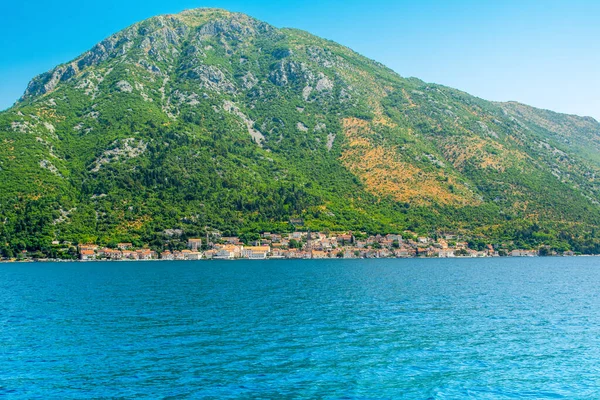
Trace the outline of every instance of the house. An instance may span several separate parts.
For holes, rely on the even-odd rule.
[[[312,250],[310,253],[310,258],[316,259],[320,259],[329,258],[329,254],[327,252],[315,250]]]
[[[97,250],[97,255],[100,259],[101,258],[105,257],[105,253],[108,251],[110,251],[110,249],[106,248],[101,248]]]
[[[402,258],[414,257],[416,254],[416,250],[413,248],[407,246],[403,246],[398,249],[394,250],[394,253],[395,257]]]
[[[297,252],[297,258],[306,259],[310,259],[311,257],[311,253],[307,251],[301,251]]]
[[[96,258],[96,254],[93,250],[89,250],[85,249],[87,250],[81,250],[80,253],[80,260],[84,261],[93,260]]]
[[[270,258],[279,259],[285,258],[285,251],[280,249],[273,249]]]
[[[164,260],[173,260],[175,259],[173,253],[170,252],[172,251],[166,250],[161,253],[160,258]]]
[[[344,251],[343,259],[344,258],[348,259],[351,258],[356,258],[354,251],[350,249],[348,249]]]
[[[320,249],[324,251],[331,251],[333,248],[333,246],[331,242],[326,240],[326,241],[320,243]]]
[[[393,241],[386,238],[385,238],[380,241],[382,242],[380,242],[383,247],[390,248],[393,246]]]
[[[298,255],[299,251],[298,251],[294,249],[290,249],[285,253],[285,257],[289,259],[299,258]]]
[[[311,249],[322,250],[322,247],[320,241],[310,239],[306,241],[305,246],[306,249]]]
[[[399,243],[401,243],[403,239],[404,238],[400,235],[394,234],[390,234],[386,235],[387,240],[389,240],[393,242],[396,241]]]
[[[215,258],[218,258],[220,251],[221,255],[219,256],[225,256],[225,252],[230,253],[231,253],[231,256],[227,256],[223,258],[237,258],[241,257],[241,253],[243,246],[230,244],[226,244],[224,245],[216,245],[215,248],[218,252],[215,256]]]
[[[387,249],[379,249],[378,251],[377,249],[376,256],[378,258],[385,258],[390,257],[393,253],[391,252]]]
[[[448,245],[447,241],[443,239],[438,239],[438,241],[435,245],[440,248],[443,249],[448,249],[449,246]]]
[[[516,249],[511,251],[511,256],[516,257],[533,257],[538,255],[538,252],[535,250],[528,250]]]
[[[183,252],[175,250],[174,252],[173,250],[173,259],[176,260],[185,260],[185,256]]]
[[[439,250],[438,255],[441,258],[450,258],[455,257],[455,254],[453,249],[446,249],[448,248]]]
[[[241,251],[241,257],[245,258],[254,259],[265,259],[267,255],[270,251],[270,246],[244,246]]]
[[[297,259],[307,259],[311,258],[311,253],[306,251],[295,249],[290,249],[286,254],[286,258]]]
[[[107,248],[99,248],[97,252],[97,257],[100,258],[107,258],[107,253],[111,251],[111,249]]]
[[[209,250],[204,252],[204,257],[207,259],[213,259],[216,255],[218,252],[219,251],[212,249],[214,250]]]
[[[137,260],[138,259],[138,255],[135,251],[129,250],[122,250],[122,259],[133,259]]]
[[[226,244],[237,245],[242,245],[242,243],[238,237],[223,237],[220,239],[226,243]]]
[[[108,259],[114,260],[118,260],[122,259],[122,253],[120,250],[116,250],[105,248],[106,249],[102,249],[99,253],[100,256],[100,254],[103,256]]]
[[[226,249],[221,249],[217,251],[217,253],[211,258],[216,259],[234,259],[234,253]]]
[[[336,239],[337,241],[340,245],[344,245],[351,244],[353,241],[353,236],[350,234],[341,234],[343,235],[338,235]]]
[[[187,249],[185,249],[181,251],[181,253],[183,257],[182,259],[185,260],[189,259],[188,258],[188,256],[191,252],[191,250]]]
[[[251,259],[266,259],[267,257],[267,252],[252,252],[249,256],[248,258]]]
[[[375,251],[369,250],[365,250],[364,253],[364,258],[377,258],[377,252]]]
[[[117,246],[117,248],[121,250],[125,250],[132,249],[133,247],[132,243],[118,243]]]
[[[149,249],[140,249],[136,251],[139,260],[151,260],[156,258],[156,253],[153,251]]]
[[[271,234],[270,237],[271,241],[275,243],[281,242],[282,238],[282,235],[278,234]]]
[[[201,248],[202,243],[202,239],[196,238],[189,238],[188,241],[187,245],[190,250],[197,252],[199,248]]]
[[[187,253],[186,254],[186,260],[198,260],[202,259],[202,253],[200,252],[195,251],[191,251]]]

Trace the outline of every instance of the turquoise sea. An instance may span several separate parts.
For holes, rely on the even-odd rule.
[[[600,257],[546,258],[387,260],[296,260],[246,261],[58,263],[0,264],[0,397],[34,399],[101,398],[256,398],[407,399],[600,398]]]

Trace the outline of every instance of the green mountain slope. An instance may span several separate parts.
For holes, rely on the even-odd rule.
[[[0,244],[7,255],[23,249],[47,251],[52,240],[106,243],[111,240],[131,240],[161,248],[167,230],[182,229],[185,235],[198,235],[213,228],[234,234],[291,230],[290,219],[304,219],[305,228],[397,233],[406,229],[421,233],[454,232],[498,242],[513,240],[522,245],[546,244],[588,252],[600,251],[596,228],[600,220],[598,176],[600,127],[595,120],[547,112],[514,103],[491,103],[450,88],[401,77],[393,71],[342,46],[298,30],[276,28],[245,15],[214,9],[199,9],[148,19],[113,35],[76,59],[33,79],[19,102],[0,116]]]

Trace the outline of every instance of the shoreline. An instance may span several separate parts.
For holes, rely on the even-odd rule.
[[[427,260],[442,259],[446,260],[459,259],[515,259],[538,258],[560,258],[583,257],[600,257],[600,254],[582,254],[578,255],[560,255],[538,256],[497,256],[475,257],[466,256],[444,257],[372,257],[340,258],[336,257],[326,258],[271,258],[259,259],[243,258],[221,259],[178,260],[159,259],[137,260],[133,259],[119,260],[102,259],[100,260],[75,260],[53,259],[8,260],[0,260],[0,264],[10,264],[17,263],[21,264],[28,263],[113,263],[136,262],[198,262],[225,261],[229,262],[236,261],[274,261],[309,260],[371,260],[375,259],[380,260]]]

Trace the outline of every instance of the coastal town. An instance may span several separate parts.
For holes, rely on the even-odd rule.
[[[119,243],[112,248],[89,244],[78,245],[78,258],[83,261],[104,260],[224,260],[243,259],[260,260],[271,259],[317,259],[340,258],[346,259],[361,258],[393,258],[436,257],[441,258],[464,257],[498,257],[502,256],[523,257],[531,257],[541,255],[575,255],[571,252],[558,253],[543,249],[534,250],[526,249],[496,248],[490,244],[474,246],[467,241],[462,241],[453,235],[435,238],[392,234],[368,236],[364,234],[355,235],[351,232],[336,234],[310,231],[283,234],[266,232],[261,234],[259,239],[244,243],[238,236],[226,237],[213,232],[210,238],[189,238],[185,249],[166,249],[160,252],[147,248],[134,248],[133,243]]]

